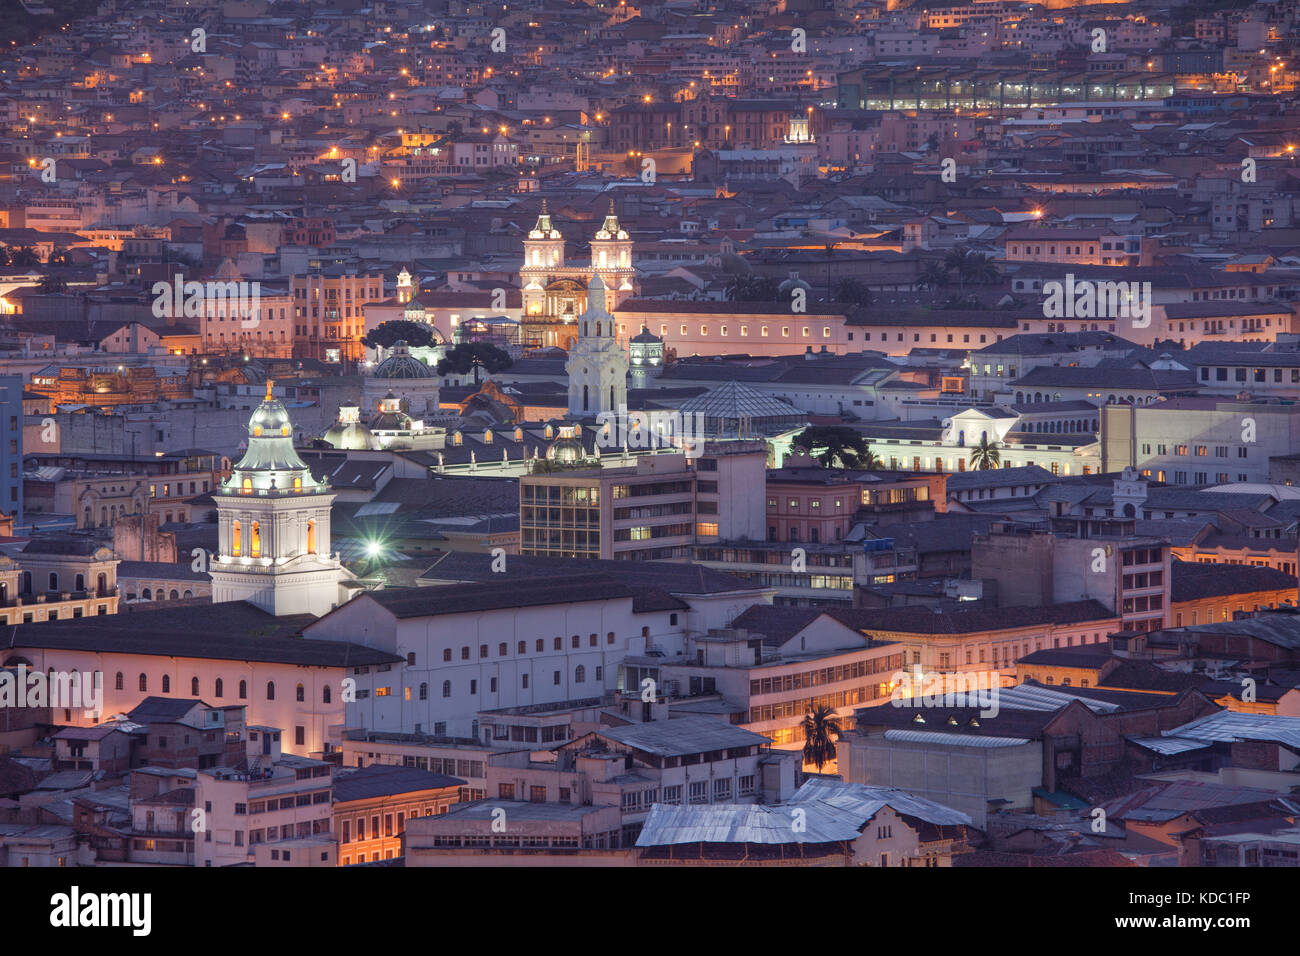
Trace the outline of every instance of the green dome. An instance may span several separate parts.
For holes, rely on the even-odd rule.
[[[219,490],[224,494],[271,493],[318,493],[325,490],[325,484],[316,482],[294,447],[292,422],[283,403],[272,395],[272,382],[268,380],[266,397],[251,416],[248,427],[248,447],[243,457],[235,467],[232,476]]]

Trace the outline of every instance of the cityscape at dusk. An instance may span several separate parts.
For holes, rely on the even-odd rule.
[[[154,891],[188,892],[178,869],[803,867],[1123,870],[1107,926],[1249,929],[1245,871],[1300,863],[1300,0],[973,0],[12,0],[0,28],[0,868],[57,869],[51,927],[149,926],[90,894],[92,869],[157,878]],[[1209,869],[1216,879],[1166,898],[1157,874]],[[942,872],[895,876],[926,890]]]

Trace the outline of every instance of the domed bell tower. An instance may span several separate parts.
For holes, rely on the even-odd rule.
[[[607,289],[598,274],[592,279],[588,289],[587,307],[578,320],[578,338],[571,349],[565,366],[569,379],[569,415],[580,418],[590,418],[605,412],[618,413],[626,409],[628,358],[617,339],[615,321],[606,306]]]
[[[330,508],[335,495],[325,481],[315,479],[294,448],[292,424],[284,404],[273,396],[270,380],[263,401],[253,413],[248,426],[248,449],[227,480],[216,488],[214,496],[219,520],[219,547],[210,567],[214,603],[245,600],[276,616],[306,613],[323,615],[340,603],[340,583],[350,575],[330,549]]]

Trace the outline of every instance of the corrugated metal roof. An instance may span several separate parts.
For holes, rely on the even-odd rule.
[[[1041,711],[1053,711],[1058,710],[1077,700],[1096,713],[1109,713],[1119,709],[1120,704],[1060,692],[1045,687],[1028,684],[1023,684],[1013,687],[999,689],[997,696],[997,706],[1002,709]]]
[[[899,814],[920,819],[935,825],[972,825],[972,819],[965,813],[912,794],[906,790],[821,779],[809,779],[796,793],[790,803],[832,806],[851,814],[856,821],[854,829],[859,829],[886,805]]]
[[[596,733],[642,751],[663,756],[675,756],[765,744],[770,742],[765,737],[715,718],[706,716],[691,716],[602,729]]]
[[[1197,740],[1182,739],[1175,737],[1162,737],[1158,738],[1144,737],[1128,737],[1129,741],[1136,745],[1163,755],[1173,755],[1203,748],[1208,745],[1205,741]]]
[[[928,731],[898,730],[886,730],[884,734],[885,739],[904,742],[926,743],[973,748],[1000,748],[1024,745],[1030,742],[1027,738],[970,736]]]
[[[828,843],[857,839],[859,826],[851,815],[818,802],[799,807],[727,804],[673,806],[657,804],[652,807],[635,845],[641,847],[694,843],[751,843],[755,844]],[[801,826],[797,832],[794,824],[797,820]]]
[[[1221,711],[1165,732],[1161,736],[1184,738],[1191,740],[1229,742],[1243,740],[1262,740],[1278,742],[1300,750],[1300,718],[1261,714],[1250,714],[1231,711]]]

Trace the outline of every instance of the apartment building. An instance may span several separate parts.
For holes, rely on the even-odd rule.
[[[362,729],[345,730],[340,748],[342,767],[396,766],[413,768],[463,780],[457,795],[459,803],[482,800],[486,795],[486,760],[494,747],[470,738],[457,738],[419,733],[375,732]],[[497,736],[488,729],[484,729],[484,737]]]
[[[357,361],[364,358],[364,349],[359,340],[366,332],[364,308],[368,304],[377,303],[384,298],[382,274],[353,274],[341,267],[331,266],[291,277],[289,295],[293,303],[293,353],[295,357],[313,358],[329,362]]]
[[[132,771],[129,776],[131,826],[129,839],[126,843],[126,861],[148,865],[193,865],[196,839],[194,806],[197,771],[188,768],[168,769],[144,767]]]
[[[204,297],[203,311],[197,319],[202,352],[209,354],[225,353],[264,357],[287,358],[292,357],[295,341],[296,300],[288,289],[259,288],[258,297],[237,308],[231,299]]]
[[[621,812],[619,806],[497,799],[453,806],[447,814],[409,820],[404,845],[404,862],[407,867],[468,866],[549,866],[632,866],[637,852],[630,846],[622,846]]]
[[[129,721],[143,728],[136,741],[134,760],[135,765],[171,769],[187,768],[204,769],[216,766],[235,766],[245,754],[245,705],[213,707],[196,698],[172,698],[149,696],[127,715]],[[196,693],[199,688],[198,678],[193,678],[189,690]]]
[[[489,759],[489,799],[520,800],[617,807],[621,810],[619,846],[632,845],[654,803],[673,805],[773,801],[788,797],[794,790],[797,756],[770,753],[769,739],[711,715],[693,714],[602,728],[556,747],[554,764],[531,760],[525,752],[504,753]]]
[[[709,442],[706,454],[695,459],[673,454],[645,456],[632,467],[534,471],[520,478],[520,553],[525,555],[633,560],[689,560],[692,546],[699,539],[762,537],[759,503],[767,450],[758,442]]]
[[[1268,481],[1269,458],[1287,455],[1300,445],[1300,417],[1293,414],[1293,406],[1270,401],[1238,401],[1209,397],[1183,397],[1148,406],[1116,405],[1102,407],[1100,450],[1102,472],[1112,472],[1131,466],[1159,481],[1174,485],[1203,485],[1211,483]]]
[[[340,770],[334,780],[334,832],[339,842],[339,861],[341,865],[393,859],[402,855],[402,844],[408,820],[444,814],[457,802],[460,789],[465,781],[459,778],[412,768],[373,764],[366,768]]]
[[[783,609],[754,607],[736,619],[733,627],[690,638],[685,661],[643,666],[643,670],[672,701],[715,695],[737,710],[739,725],[768,739],[777,748],[798,749],[804,745],[803,719],[820,706],[830,707],[843,722],[850,722],[856,708],[888,700],[896,675],[904,666],[904,647],[873,639],[816,609],[799,609],[800,613],[788,614]],[[750,626],[766,628],[761,632],[746,629]]]
[[[996,522],[988,533],[974,535],[972,543],[972,577],[996,581],[998,601],[1003,607],[1034,607],[1095,600],[1119,618],[1123,630],[1145,631],[1163,628],[1172,603],[1171,559],[1167,539],[1135,534],[1133,519],[1079,519],[1057,518],[1048,523]]]
[[[277,853],[267,861],[294,862],[292,856],[283,859],[281,853],[299,851],[302,865],[311,862],[312,847],[294,847],[292,843],[313,837],[326,837],[332,842],[333,814],[332,763],[281,753],[281,729],[253,724],[247,728],[246,760],[238,767],[215,767],[197,772],[194,808],[200,811],[194,865],[208,867],[255,863],[257,844],[266,844]]]

